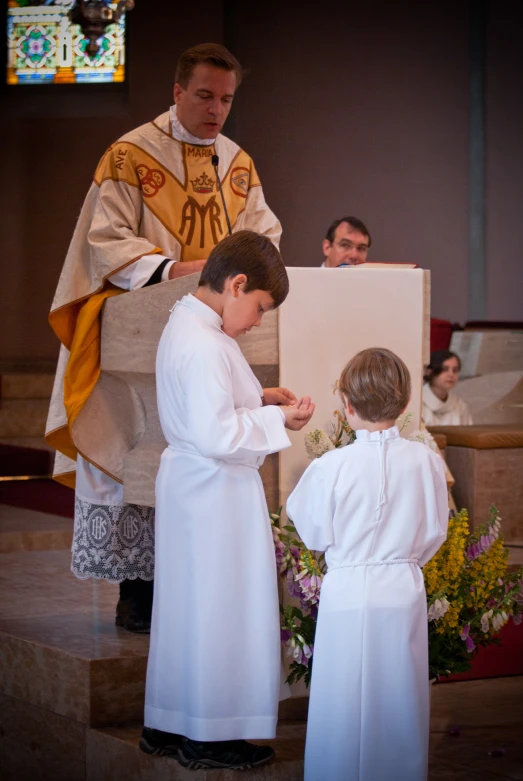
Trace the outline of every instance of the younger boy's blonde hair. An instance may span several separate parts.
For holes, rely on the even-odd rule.
[[[411,396],[411,380],[409,370],[403,361],[390,350],[383,348],[369,348],[360,352],[351,359],[342,371],[339,383],[339,390],[362,420],[373,422],[396,419],[406,408]]]

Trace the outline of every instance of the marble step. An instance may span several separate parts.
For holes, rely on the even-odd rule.
[[[429,781],[497,781],[523,778],[523,709],[520,702],[523,691],[523,677],[441,684],[432,687],[432,698],[429,757]],[[197,781],[237,781],[237,771],[187,771],[171,759],[148,756],[139,750],[138,743],[141,732],[141,725],[88,731],[87,738],[86,781],[183,781],[188,778]],[[275,749],[276,756],[273,763],[249,773],[249,777],[267,781],[302,781],[306,726],[303,722],[280,721],[275,740],[267,742]],[[401,777],[391,768],[390,781],[395,781]],[[496,757],[495,752],[501,751],[503,755]]]
[[[186,771],[173,760],[145,755],[137,748],[142,724],[95,729],[17,699],[0,694],[0,755],[2,759],[2,781],[150,781],[236,781],[237,771]],[[433,686],[428,781],[498,781],[523,778],[523,707],[523,676],[518,677],[443,684]],[[249,773],[246,777],[274,781],[301,781],[305,723],[280,722],[276,740],[270,742],[276,749],[276,760],[269,765]],[[391,768],[391,781],[398,777]]]
[[[119,591],[118,586],[102,581],[76,579],[70,571],[70,552],[66,550],[3,553],[0,563],[0,590],[11,595],[8,601],[0,602],[0,692],[90,726],[103,726],[142,721],[149,636],[132,634],[114,625],[115,609]],[[282,702],[280,714],[282,718],[305,719],[307,701],[302,697]]]
[[[49,405],[49,400],[44,398],[28,399],[20,399],[3,399],[0,403],[0,437],[43,437],[46,423]]]
[[[102,581],[89,580],[79,581],[70,571],[70,550],[54,550],[2,553],[0,564],[0,591],[10,595],[9,600],[0,600],[0,692],[56,714],[84,724],[101,726],[141,721],[143,713],[144,686],[149,638],[145,635],[136,635],[116,627],[114,623],[118,586]]]
[[[54,373],[25,373],[5,372],[0,374],[0,398],[5,399],[50,399],[54,381]]]
[[[43,358],[11,359],[0,358],[0,375],[11,374],[43,374],[54,375],[57,363],[57,359]]]
[[[73,520],[61,516],[48,514],[32,510],[0,504],[0,554],[26,551],[41,551],[70,550],[72,541],[73,525]]]
[[[140,724],[131,726],[88,731],[87,738],[86,781],[181,781],[187,779],[198,781],[238,781],[238,771],[228,770],[193,771],[185,769],[172,759],[150,756],[140,750],[138,744],[142,728]],[[274,762],[250,772],[248,778],[254,777],[259,781],[303,781],[303,761],[306,726],[305,722],[283,722],[278,725],[277,737],[270,741],[255,741],[261,744],[268,743],[274,748],[276,755]]]

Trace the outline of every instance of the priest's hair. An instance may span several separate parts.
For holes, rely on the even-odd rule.
[[[411,380],[409,370],[403,361],[394,353],[386,348],[367,348],[353,357],[343,369],[339,382],[339,390],[361,419],[372,422],[396,420],[406,408],[411,396]]]
[[[210,65],[229,72],[234,71],[236,78],[236,88],[240,85],[244,70],[239,62],[230,51],[220,44],[212,43],[204,43],[195,46],[183,52],[178,61],[175,76],[175,83],[179,84],[186,89],[192,76],[195,67],[200,64]]]
[[[204,286],[217,293],[223,293],[225,281],[242,273],[248,278],[244,290],[245,294],[258,289],[269,292],[274,302],[274,308],[280,306],[288,295],[289,289],[289,279],[280,252],[268,238],[253,231],[242,230],[228,236],[217,244],[211,252],[200,277],[199,286]]]

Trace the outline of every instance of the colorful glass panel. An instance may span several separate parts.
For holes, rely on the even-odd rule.
[[[123,82],[125,78],[125,13],[117,22],[107,27],[104,35],[98,39],[99,49],[95,57],[91,58],[85,53],[88,42],[78,25],[71,24],[68,14],[75,0],[44,0],[43,4],[37,5],[27,0],[9,0],[7,20],[7,84],[77,83],[108,83]],[[107,3],[115,10],[116,4]]]

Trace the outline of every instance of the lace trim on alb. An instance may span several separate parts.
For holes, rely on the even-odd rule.
[[[74,534],[73,538],[71,570],[78,579],[100,578],[117,584],[126,579],[135,580],[137,577],[150,582],[154,577],[154,508],[131,504],[106,504],[94,503],[77,495],[75,501]]]

